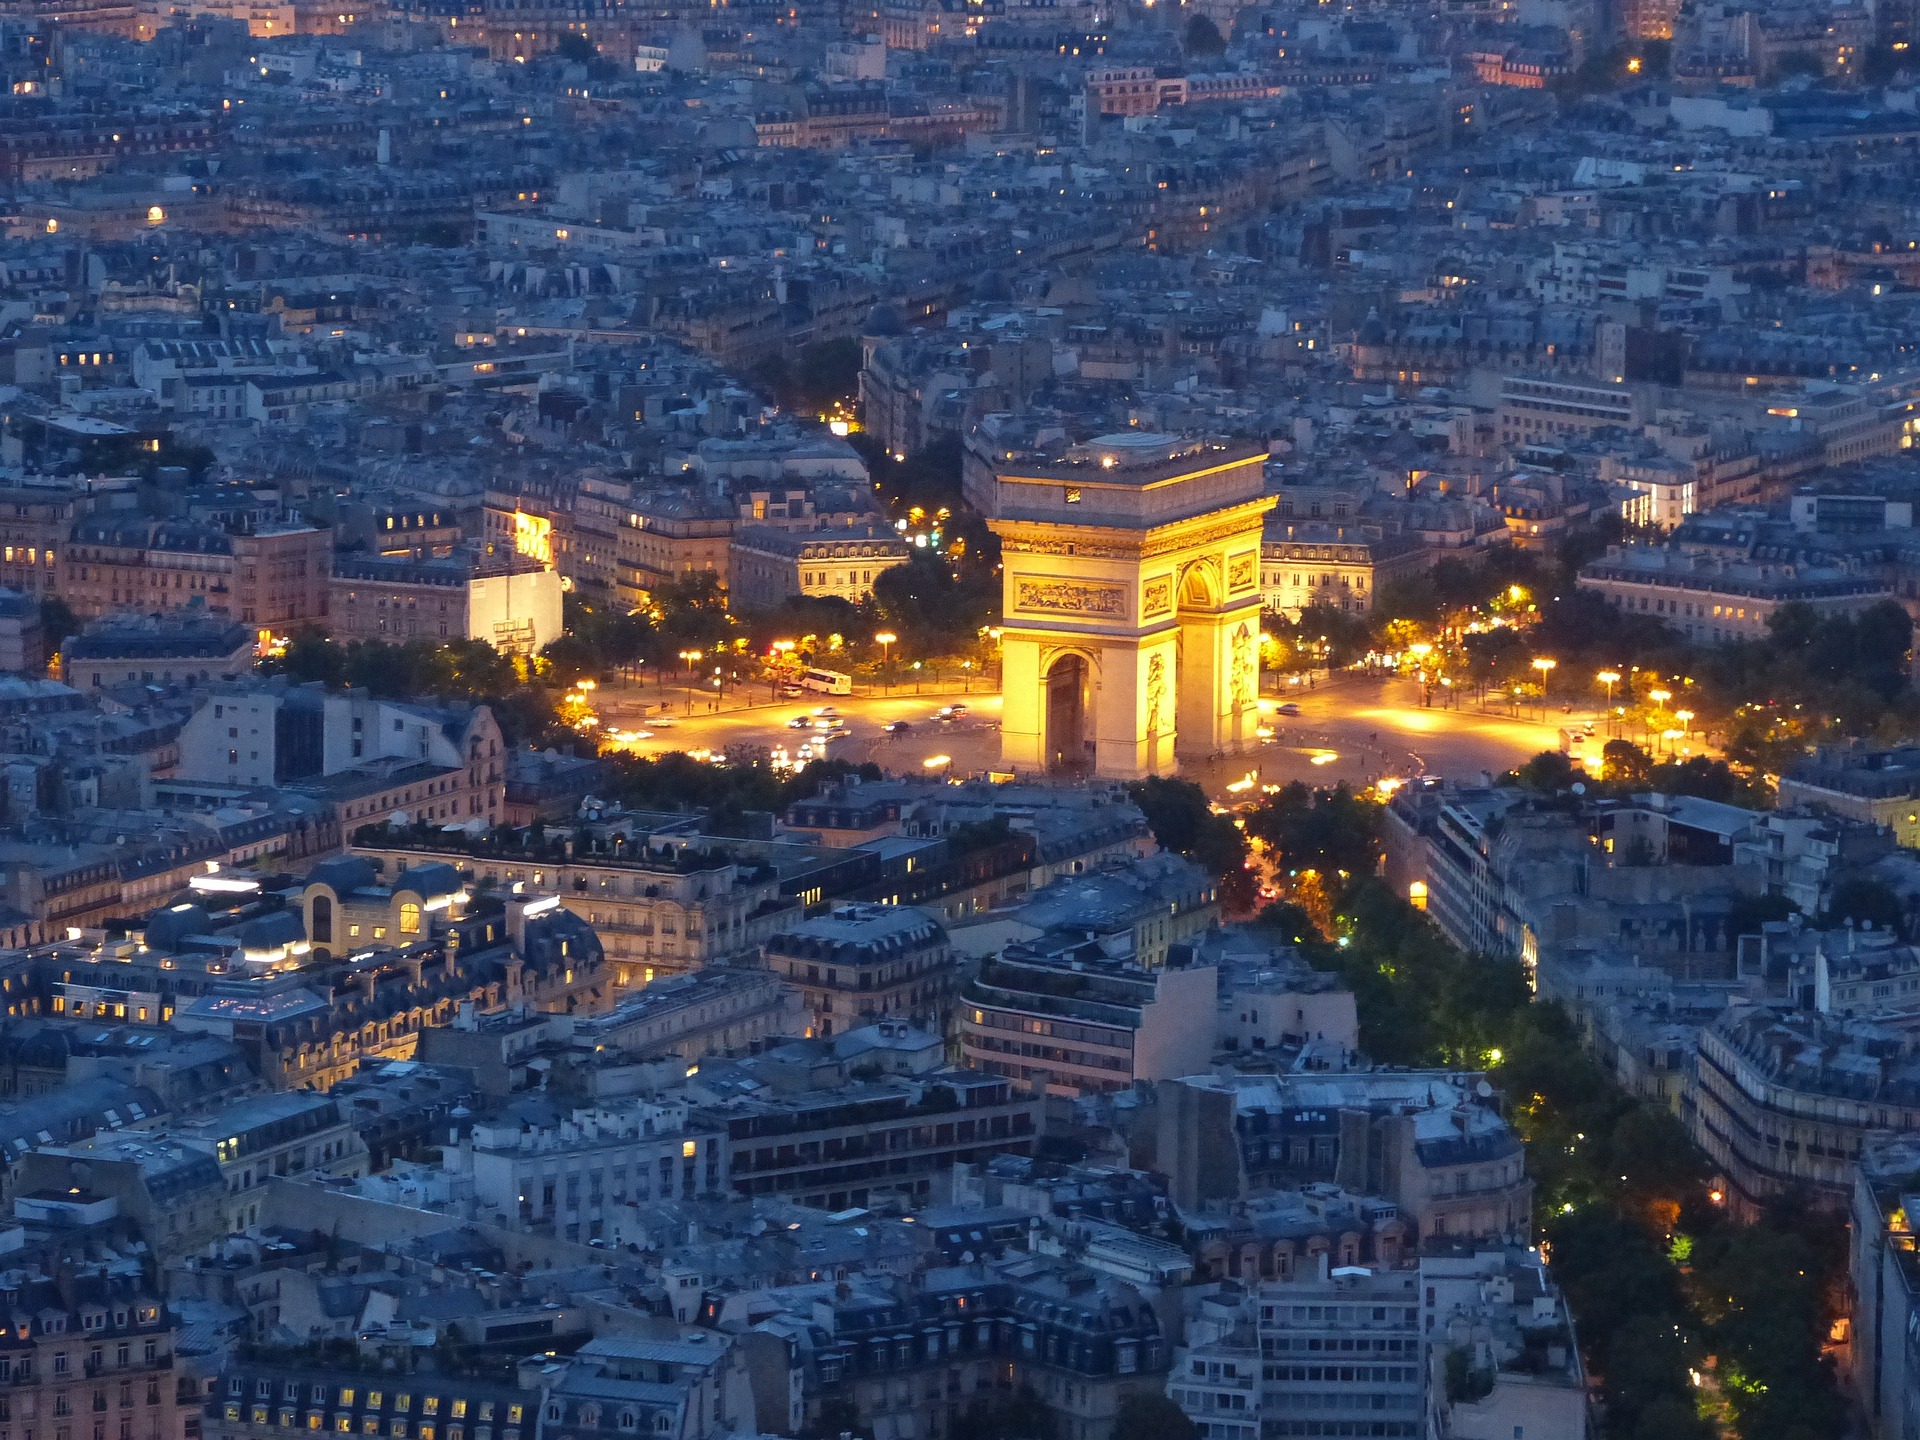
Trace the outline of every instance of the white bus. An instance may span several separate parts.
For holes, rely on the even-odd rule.
[[[850,695],[852,690],[852,677],[845,673],[808,667],[802,674],[800,684],[806,690],[833,695]]]

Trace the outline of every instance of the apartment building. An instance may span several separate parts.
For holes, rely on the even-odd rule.
[[[401,811],[414,820],[499,822],[504,806],[504,759],[499,728],[486,705],[438,705],[377,700],[359,691],[329,693],[319,687],[244,680],[212,687],[180,732],[177,779],[247,787],[296,786],[333,802],[338,822],[346,834]]]
[[[1736,1005],[1699,1035],[1689,1129],[1720,1177],[1728,1207],[1736,1215],[1753,1218],[1773,1195],[1801,1194],[1818,1207],[1840,1209],[1851,1203],[1855,1168],[1870,1137],[1879,1132],[1920,1129],[1920,1069],[1912,1059],[1920,1020],[1910,1000],[1868,1016],[1839,1017],[1766,1006]],[[1803,1062],[1808,1055],[1822,1057],[1818,1068]]]
[[[731,541],[729,559],[731,603],[742,609],[772,608],[793,597],[837,597],[858,605],[871,597],[874,581],[889,569],[909,563],[912,551],[905,538],[881,525],[872,523],[848,527],[790,531],[757,525],[740,528]]]
[[[615,1212],[630,1206],[645,1210],[656,1203],[722,1194],[726,1181],[727,1144],[711,1124],[690,1121],[685,1098],[667,1098],[610,1102],[557,1115],[509,1110],[494,1120],[478,1123],[456,1149],[444,1152],[449,1171],[471,1175],[477,1200],[502,1224],[531,1226],[570,1241],[599,1240],[627,1232]]]
[[[1473,1097],[1459,1076],[1443,1072],[1194,1075],[1159,1085],[1155,1104],[1156,1166],[1169,1177],[1169,1195],[1182,1209],[1329,1183],[1394,1204],[1413,1244],[1495,1240],[1530,1235],[1533,1187],[1518,1138],[1498,1113]]]
[[[1340,1267],[1315,1276],[1260,1285],[1251,1298],[1262,1365],[1259,1406],[1263,1434],[1282,1437],[1360,1435],[1413,1438],[1426,1434],[1426,1360],[1421,1332],[1418,1271]]]
[[[471,882],[550,896],[595,929],[605,944],[617,992],[647,983],[658,976],[699,970],[712,961],[753,951],[799,913],[799,901],[786,896],[777,867],[731,851],[720,841],[657,845],[611,841],[579,848],[554,840],[541,847],[524,845],[518,836],[461,841],[443,835],[436,840],[400,840],[372,836],[354,843],[354,852],[379,860],[389,868],[437,861],[450,865]]]
[[[1136,1080],[1160,1080],[1204,1070],[1213,1054],[1218,993],[1216,967],[1211,964],[1168,964],[1154,968],[1107,957],[1097,945],[1071,932],[1010,944],[961,989],[960,1048],[965,1064],[1015,1081],[1031,1092],[1071,1096],[1128,1090]]]
[[[117,616],[94,623],[76,637],[47,637],[60,651],[62,680],[77,690],[85,691],[127,684],[188,685],[240,680],[250,672],[259,651],[255,631],[241,622],[216,620],[177,612],[169,617]]]
[[[336,639],[399,643],[414,639],[462,639],[483,641],[506,653],[535,654],[562,634],[561,575],[538,561],[514,552],[486,555],[466,548],[442,558],[389,555],[339,556],[332,565],[330,629]]]
[[[765,966],[800,992],[809,1020],[809,1033],[826,1037],[883,1017],[904,1018],[918,1024],[940,1027],[961,979],[945,929],[926,912],[903,906],[847,905],[784,928],[765,941]]]
[[[1652,418],[1647,402],[1638,390],[1625,384],[1555,378],[1513,377],[1503,381],[1499,397],[1498,420],[1501,443],[1511,446],[1548,442],[1613,427],[1632,429]]]
[[[1737,559],[1665,547],[1611,546],[1607,555],[1581,569],[1578,586],[1621,610],[1654,616],[1697,643],[1714,643],[1765,638],[1772,616],[1786,604],[1805,605],[1824,615],[1852,615],[1893,597],[1890,585],[1870,572],[1847,564]]]
[[[1323,606],[1354,614],[1369,614],[1383,585],[1425,573],[1429,556],[1417,536],[1370,534],[1358,525],[1277,519],[1269,516],[1261,548],[1262,608],[1297,616],[1304,608]]]
[[[62,1182],[57,1189],[24,1195],[20,1207],[26,1217],[55,1228],[45,1241],[9,1253],[9,1266],[0,1279],[0,1300],[18,1320],[1,1369],[8,1413],[16,1422],[38,1420],[46,1436],[102,1440],[183,1440],[196,1432],[197,1382],[175,1358],[178,1319],[165,1303],[150,1262],[130,1266],[100,1258],[138,1242],[112,1198]]]
[[[281,636],[303,624],[328,625],[332,531],[297,522],[270,524],[239,533],[191,521],[99,517],[76,522],[62,556],[58,582],[60,597],[82,616],[91,617],[126,608],[144,613],[202,607],[211,615]]]
[[[784,1094],[740,1094],[729,1082],[756,1076],[753,1066],[708,1059],[688,1089],[725,1127],[728,1158],[723,1166],[736,1193],[746,1197],[786,1196],[806,1205],[836,1210],[868,1206],[892,1195],[923,1204],[954,1165],[986,1160],[997,1153],[1030,1154],[1039,1132],[1039,1102],[1002,1078],[967,1070],[942,1070],[915,1077],[894,1077]]]

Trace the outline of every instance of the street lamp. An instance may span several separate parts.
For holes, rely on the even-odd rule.
[[[890,684],[890,647],[898,638],[896,634],[890,631],[881,631],[874,636],[875,641],[883,646],[883,684]]]
[[[774,663],[769,666],[769,687],[770,701],[777,696],[781,677],[777,667],[779,663],[790,658],[796,647],[795,642],[788,640],[776,640],[769,645],[775,657]]]
[[[1609,712],[1612,707],[1614,687],[1623,677],[1617,670],[1608,669],[1597,672],[1596,679],[1606,687],[1606,701]],[[1614,733],[1612,723],[1609,719],[1609,733]]]
[[[679,657],[690,673],[692,667],[698,664],[703,657],[703,651],[696,649],[689,649],[679,652]],[[689,683],[687,698],[687,713],[691,717],[692,709],[692,687]]]
[[[1550,658],[1541,657],[1531,660],[1532,667],[1542,674],[1542,717],[1544,721],[1548,698],[1548,691],[1551,673],[1557,666],[1557,661]]]
[[[1690,737],[1690,723],[1694,716],[1694,712],[1686,709],[1679,709],[1674,712],[1675,717],[1681,724],[1683,745]]]
[[[1663,709],[1667,701],[1672,698],[1670,690],[1662,689],[1652,689],[1647,692],[1649,699],[1653,701],[1657,709]],[[1650,723],[1647,729],[1651,729]]]

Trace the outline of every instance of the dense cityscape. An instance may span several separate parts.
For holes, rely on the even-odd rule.
[[[0,1440],[1260,1440],[1912,1440],[1920,1434],[1920,106],[1915,0],[1274,0],[902,0],[805,6],[748,0],[0,0]]]

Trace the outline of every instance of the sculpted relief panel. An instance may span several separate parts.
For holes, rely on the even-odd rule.
[[[1050,614],[1073,614],[1100,617],[1124,618],[1127,612],[1127,591],[1122,585],[1092,583],[1062,579],[1018,578],[1015,582],[1014,608],[1022,611]]]
[[[1142,611],[1145,618],[1151,618],[1170,612],[1173,608],[1171,577],[1163,576],[1146,581],[1143,587]]]

